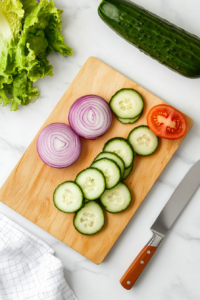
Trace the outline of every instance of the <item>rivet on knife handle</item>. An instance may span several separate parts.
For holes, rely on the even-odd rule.
[[[149,242],[142,250],[132,263],[125,273],[122,277],[120,281],[121,284],[125,289],[130,290],[133,285],[136,281],[153,255],[161,241],[162,241],[162,237],[157,234],[154,233],[153,237]]]

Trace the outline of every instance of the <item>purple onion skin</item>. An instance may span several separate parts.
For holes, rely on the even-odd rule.
[[[81,142],[80,138],[67,124],[61,123],[52,123],[43,129],[39,135],[37,141],[37,150],[40,157],[42,161],[46,164],[51,167],[58,168],[64,168],[69,166],[73,164],[77,160],[80,155],[81,151]]]
[[[102,97],[95,95],[86,95],[77,99],[73,104],[70,109],[68,118],[71,128],[80,136],[84,138],[93,140],[101,136],[107,132],[110,127],[112,123],[112,113],[109,105]]]

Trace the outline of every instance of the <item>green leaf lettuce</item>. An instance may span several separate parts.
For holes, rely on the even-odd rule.
[[[57,9],[53,1],[41,0],[40,4],[34,0],[21,0],[21,2],[17,0],[0,0],[0,100],[4,106],[11,102],[11,110],[17,110],[19,105],[26,105],[34,101],[39,97],[39,93],[37,89],[32,87],[33,82],[48,75],[52,76],[53,66],[49,64],[47,57],[50,52],[59,52],[62,56],[72,55],[73,51],[64,43],[64,39],[61,33],[61,16],[62,10]]]

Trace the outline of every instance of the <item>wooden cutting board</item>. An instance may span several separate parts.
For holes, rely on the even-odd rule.
[[[81,96],[88,94],[96,94],[104,98],[108,101],[115,92],[122,88],[132,88],[136,90],[143,96],[145,103],[145,107],[143,115],[135,124],[129,125],[124,125],[118,122],[115,116],[113,119],[112,126],[106,134],[96,140],[86,140],[82,138],[82,151],[80,157],[72,166],[62,169],[54,169],[44,164],[40,159],[37,153],[36,146],[37,135],[32,142],[17,165],[12,172],[0,190],[0,200],[5,204],[43,229],[90,260],[97,264],[101,263],[134,214],[137,209],[181,143],[183,139],[173,141],[160,139],[160,144],[158,150],[152,155],[148,157],[144,157],[136,156],[134,163],[134,168],[131,174],[125,182],[131,190],[133,199],[131,206],[125,211],[121,213],[113,215],[105,212],[106,216],[106,223],[102,231],[93,236],[86,236],[82,235],[75,230],[73,226],[73,218],[74,214],[66,214],[59,211],[53,206],[52,196],[54,189],[62,182],[75,179],[76,175],[82,170],[90,166],[93,160],[102,149],[105,142],[111,138],[120,136],[127,138],[130,131],[135,127],[146,123],[146,116],[151,107],[165,102],[124,76],[100,61],[94,57],[90,57],[81,69],[63,96],[42,127],[41,130],[50,123],[57,122],[68,123],[68,113],[71,106],[74,101]],[[193,124],[193,120],[186,115],[188,126],[188,132]]]

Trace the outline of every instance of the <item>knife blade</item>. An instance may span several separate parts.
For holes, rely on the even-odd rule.
[[[167,203],[164,207],[154,223],[151,228],[153,236],[147,244],[142,250],[136,258],[122,277],[120,281],[121,284],[125,289],[130,290],[133,285],[136,281],[139,276],[142,272],[159,245],[162,240],[165,236],[167,232],[172,226],[183,210],[200,184],[200,159],[192,167],[185,176],[176,189]]]

